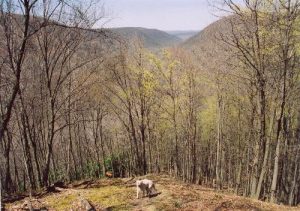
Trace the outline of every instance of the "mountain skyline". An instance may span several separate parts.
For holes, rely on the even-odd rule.
[[[103,0],[104,7],[108,18],[105,27],[113,28],[124,27],[140,27],[165,31],[199,31],[218,19],[214,14],[214,9],[207,0],[162,0],[158,1],[144,0]]]

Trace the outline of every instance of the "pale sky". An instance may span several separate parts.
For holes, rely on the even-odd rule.
[[[208,0],[102,0],[105,6],[106,14],[110,20],[104,27],[137,27],[154,28],[162,30],[200,30],[216,20],[218,18],[214,15],[214,10],[212,6],[209,5]]]

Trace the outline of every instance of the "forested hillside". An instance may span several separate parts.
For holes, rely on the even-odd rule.
[[[299,162],[300,150],[299,47],[300,1],[289,0],[283,1],[245,1],[243,6],[225,0],[229,14],[206,28],[198,34],[176,47],[164,47],[179,42],[175,37],[162,32],[153,30],[155,41],[136,28],[145,38],[135,37],[136,33],[122,29],[126,37],[115,36],[117,30],[95,29],[94,24],[103,16],[90,11],[95,6],[55,1],[24,0],[14,5],[4,1],[0,11],[0,176],[4,197],[8,198],[19,192],[32,194],[57,182],[71,183],[78,180],[103,178],[108,171],[115,178],[135,177],[150,174],[166,174],[184,182],[233,192],[238,195],[275,203],[296,206],[300,203],[300,169]],[[155,46],[155,51],[149,46]]]
[[[181,39],[174,35],[172,35],[162,31],[154,29],[150,29],[135,27],[125,27],[123,28],[115,28],[111,29],[113,33],[114,32],[119,35],[125,40],[129,42],[137,42],[135,41],[140,40],[142,41],[145,48],[157,49],[165,47],[170,47],[180,43]]]

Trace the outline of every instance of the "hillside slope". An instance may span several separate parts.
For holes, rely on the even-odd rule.
[[[201,69],[207,72],[207,77],[214,77],[212,73],[227,73],[231,71],[234,71],[232,67],[236,60],[235,54],[233,50],[229,48],[229,46],[222,40],[221,36],[230,36],[231,30],[231,21],[235,21],[234,16],[227,16],[211,24],[194,36],[179,45],[186,50],[193,52],[193,53],[197,58],[197,60]]]
[[[146,48],[156,48],[167,47],[175,45],[181,42],[181,39],[173,35],[166,33],[166,32],[155,29],[149,29],[137,27],[124,27],[122,28],[116,28],[110,29],[114,32],[120,35],[124,38],[129,41],[131,41],[137,38],[142,40],[143,41]]]
[[[224,34],[229,33],[231,29],[230,20],[234,20],[232,16],[228,16],[222,18],[217,21],[216,21],[209,25],[201,31],[187,40],[183,43],[182,42],[182,47],[189,48],[200,48],[217,46],[216,39],[218,39],[220,34]]]
[[[78,200],[83,198],[87,200],[98,210],[153,210],[239,210],[300,210],[299,207],[290,207],[273,204],[236,196],[229,193],[224,193],[218,192],[212,189],[196,185],[189,185],[164,175],[155,176],[150,174],[148,177],[156,181],[159,194],[150,198],[146,197],[140,199],[136,199],[136,194],[134,184],[135,179],[105,179],[93,181],[84,181],[75,183],[64,189],[59,189],[59,192],[46,194],[34,200],[35,204],[42,206],[50,210],[71,210],[69,209],[78,210],[74,206]],[[24,205],[24,200],[5,206],[10,210],[18,210],[23,203]]]

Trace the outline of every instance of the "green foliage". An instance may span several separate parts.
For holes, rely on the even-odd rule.
[[[83,173],[84,177],[89,178],[97,178],[101,176],[102,175],[103,175],[102,169],[100,164],[98,162],[90,161],[84,166],[83,171]]]
[[[182,203],[178,201],[175,201],[174,204],[175,208],[182,208]]]
[[[202,133],[204,138],[209,138],[211,135],[211,131],[215,130],[216,126],[217,116],[217,98],[214,94],[213,96],[207,97],[204,101],[203,109],[201,110],[199,114],[199,118],[201,123],[202,129]]]
[[[53,182],[58,181],[62,181],[66,179],[65,176],[65,174],[63,170],[62,169],[58,169],[54,172],[55,171],[50,171],[49,176],[49,180]]]
[[[115,160],[114,156],[108,156],[110,157],[106,157],[104,163],[105,161],[106,170],[109,171],[113,171],[113,164],[112,166],[113,162],[114,158]]]

